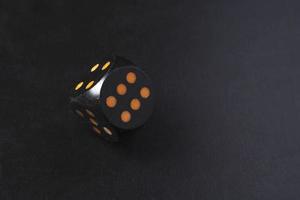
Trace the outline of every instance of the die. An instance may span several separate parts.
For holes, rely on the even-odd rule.
[[[70,103],[73,111],[85,121],[93,132],[109,141],[119,141],[119,135],[142,126],[150,116],[152,112],[154,104],[153,86],[150,79],[147,74],[130,61],[124,58],[117,56],[109,57],[104,60],[87,67],[84,74],[81,79],[76,82],[71,92]]]

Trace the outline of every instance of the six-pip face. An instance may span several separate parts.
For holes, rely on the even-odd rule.
[[[112,71],[109,76],[105,80],[101,89],[100,98],[101,103],[100,104],[104,114],[111,123],[118,128],[127,130],[136,128],[142,125],[148,119],[152,112],[153,106],[153,89],[150,80],[146,74],[138,68],[129,66],[130,67],[123,67]]]

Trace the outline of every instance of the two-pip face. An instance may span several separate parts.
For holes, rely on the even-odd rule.
[[[151,82],[147,75],[142,71],[131,63],[123,58],[118,57],[113,60],[107,60],[102,63],[95,63],[86,70],[88,74],[84,80],[79,80],[75,85],[72,93],[71,102],[73,106],[78,109],[74,111],[79,115],[78,111],[89,116],[87,120],[94,131],[99,134],[105,133],[111,136],[117,134],[118,130],[127,130],[134,129],[144,124],[151,114],[153,109],[153,90]],[[87,108],[91,113],[86,112]]]

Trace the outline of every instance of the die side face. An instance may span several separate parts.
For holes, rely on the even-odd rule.
[[[151,82],[147,75],[139,69],[133,66],[128,66],[115,69],[109,74],[105,80],[101,89],[100,98],[101,100],[100,105],[104,114],[108,121],[115,126],[120,129],[128,130],[136,128],[144,124],[151,114],[153,109],[153,90]]]
[[[85,71],[82,79],[75,84],[72,92],[71,101],[72,108],[75,114],[77,114],[81,119],[85,121],[95,134],[103,137],[107,140],[112,141],[118,141],[118,131],[116,130],[108,123],[100,109],[99,104],[100,90],[104,80],[107,75],[114,67],[114,62],[113,58],[97,63],[93,64],[88,67],[85,67]]]
[[[109,141],[115,142],[119,140],[118,132],[111,124],[107,122],[107,121],[103,116],[103,114],[96,109],[91,107],[88,107],[88,108],[78,104],[72,104],[72,109],[77,116],[91,129],[94,134],[103,138]]]
[[[114,62],[115,62],[114,58],[107,58],[102,61],[94,63],[90,65],[83,67],[82,78],[78,80],[76,80],[71,96],[75,98],[84,95],[84,96],[92,101],[95,99],[99,99],[100,89],[102,85],[103,81],[105,77],[114,67]]]

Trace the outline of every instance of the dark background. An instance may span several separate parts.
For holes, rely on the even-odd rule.
[[[71,199],[162,199],[241,200],[266,199],[287,200],[300,198],[300,27],[299,1],[258,0],[168,1],[157,0],[145,1],[32,1],[1,1],[0,6],[0,193],[0,200]],[[68,93],[76,76],[82,74],[82,67],[92,63],[99,57],[112,52],[131,59],[151,76],[156,87],[156,106],[152,117],[144,127],[134,134],[130,134],[118,144],[110,144],[94,136],[80,125],[68,106]]]

